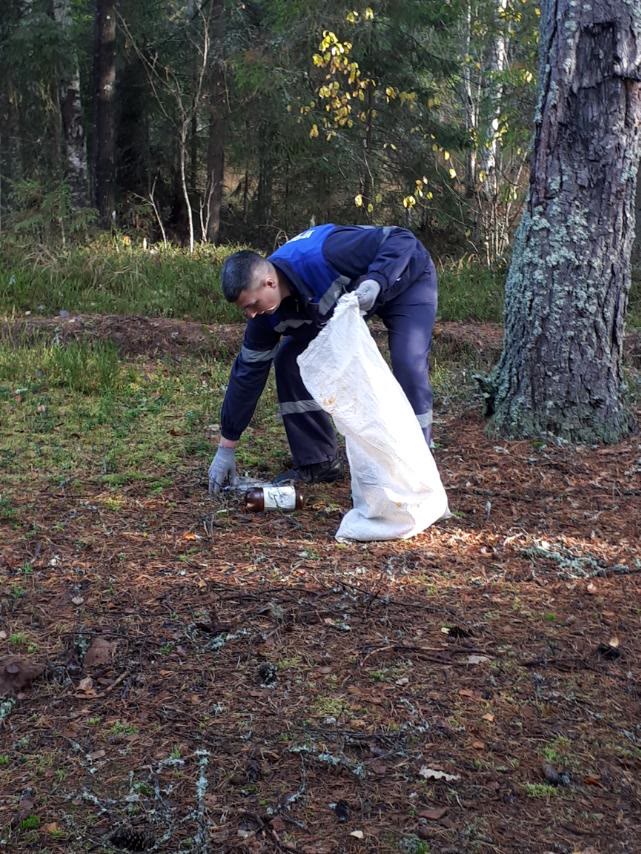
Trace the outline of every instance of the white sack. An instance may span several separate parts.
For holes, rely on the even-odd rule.
[[[449,514],[446,494],[433,458],[409,401],[381,355],[360,313],[356,296],[352,293],[341,298],[331,320],[298,358],[302,380],[312,396],[333,419],[338,430],[345,436],[347,453],[351,471],[353,507],[344,517],[336,535],[337,540],[376,540],[403,539],[416,535],[444,516]]]

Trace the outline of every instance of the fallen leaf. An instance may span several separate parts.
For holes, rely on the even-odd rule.
[[[16,827],[34,811],[35,804],[34,791],[30,788],[26,788],[21,794],[16,814],[12,817],[11,824]]]
[[[481,695],[477,692],[471,689],[467,689],[463,688],[465,689],[460,689],[458,693],[462,697],[471,698],[469,699],[479,700],[479,701],[483,699]]]
[[[494,714],[491,713],[487,713],[482,716],[482,719],[488,721],[488,722],[492,722],[496,719],[495,718]]]
[[[90,677],[86,677],[79,681],[78,690],[84,693],[91,692],[93,689],[93,679]]]
[[[99,750],[95,752],[87,755],[87,759],[92,763],[98,759],[103,758],[106,754],[106,750]]]
[[[286,831],[287,827],[284,821],[281,817],[277,816],[272,819],[271,823],[271,827],[277,834],[281,834]]]
[[[375,774],[383,776],[387,774],[389,770],[387,765],[381,761],[373,761],[367,765],[368,770]]]
[[[71,599],[71,601],[73,604],[78,606],[83,604],[85,600],[84,599],[84,598],[80,596],[76,596]]]
[[[486,749],[485,748],[485,743],[481,741],[477,740],[473,741],[471,746],[475,749],[480,750]]]
[[[486,662],[490,660],[488,656],[472,654],[466,658],[467,663],[474,665]]]
[[[364,835],[363,831],[359,830],[355,830],[350,833],[350,836],[354,837],[358,839],[363,839]]]
[[[61,830],[60,825],[56,822],[52,822],[45,825],[43,829],[46,833],[53,834],[58,834]]]
[[[112,662],[117,646],[117,641],[109,641],[101,637],[96,637],[92,642],[84,658],[84,666],[88,667],[103,666]]]
[[[431,808],[427,808],[419,812],[418,815],[420,817],[432,821],[436,821],[443,817],[447,813],[448,809],[447,807],[433,807]]]
[[[589,582],[586,589],[589,594],[593,595],[597,593],[597,587],[593,582]]]
[[[20,656],[6,656],[0,659],[0,697],[15,694],[29,687],[33,681],[39,677],[44,671],[44,665],[38,664]]]

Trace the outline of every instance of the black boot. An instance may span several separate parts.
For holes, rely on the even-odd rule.
[[[341,479],[343,475],[342,465],[336,457],[335,459],[313,464],[300,466],[282,472],[274,478],[273,483],[279,485],[296,482],[315,483],[330,483]]]

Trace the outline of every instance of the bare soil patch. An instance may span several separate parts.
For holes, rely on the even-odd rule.
[[[26,341],[38,339],[57,340],[62,342],[95,340],[109,341],[115,344],[123,355],[175,356],[204,354],[216,356],[234,354],[242,340],[243,324],[207,324],[186,320],[113,315],[77,315],[60,317],[48,317],[30,316],[0,321],[0,336],[17,341]],[[436,344],[455,350],[466,347],[482,352],[487,358],[495,358],[500,354],[502,342],[502,328],[500,324],[465,322],[441,321],[436,324],[434,337]],[[625,341],[627,358],[632,365],[641,365],[641,332],[634,330],[628,332]],[[371,326],[374,337],[384,337],[385,333],[381,323],[375,321]]]

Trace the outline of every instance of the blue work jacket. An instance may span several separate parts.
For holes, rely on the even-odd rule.
[[[354,290],[365,278],[377,281],[381,289],[372,313],[379,307],[393,300],[423,274],[430,263],[430,256],[419,240],[408,230],[399,227],[341,226],[327,224],[308,229],[290,240],[267,258],[287,278],[292,295],[284,299],[275,314],[257,316],[247,321],[242,348],[233,365],[221,411],[221,434],[232,441],[238,439],[249,423],[266,382],[271,364],[283,335],[314,337],[331,316],[338,300],[344,293]]]

